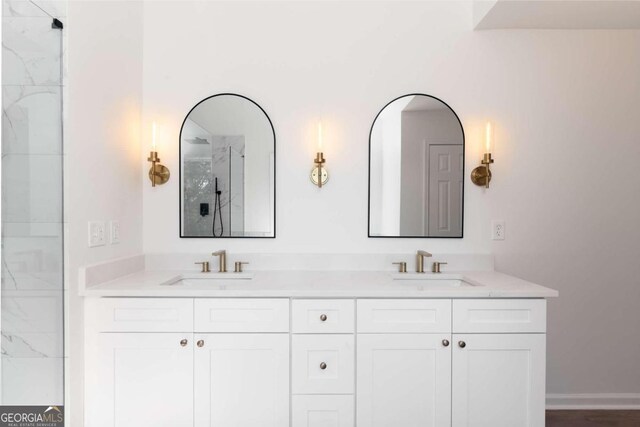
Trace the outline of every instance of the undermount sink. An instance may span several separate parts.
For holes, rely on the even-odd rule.
[[[249,280],[253,279],[253,274],[246,272],[239,273],[231,272],[222,273],[214,272],[207,273],[197,273],[183,274],[180,279],[199,280],[208,280],[212,279],[219,280]]]
[[[413,284],[418,284],[431,286],[454,287],[460,287],[477,286],[464,280],[463,275],[449,274],[418,273],[391,273],[393,280],[402,281],[409,281]]]
[[[245,281],[253,279],[253,274],[244,272],[242,273],[229,272],[225,273],[217,273],[211,272],[209,273],[196,273],[184,274],[172,281],[164,285],[170,286],[183,286],[187,284],[205,285],[210,281],[212,285],[219,285],[219,282],[231,280],[238,281]]]

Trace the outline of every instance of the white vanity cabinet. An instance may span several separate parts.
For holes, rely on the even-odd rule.
[[[264,334],[196,334],[195,339],[196,343],[194,373],[195,427],[221,426],[270,427],[289,426],[289,335],[280,333]]]
[[[85,401],[85,426],[90,427],[130,427],[149,426],[168,427],[193,425],[193,412],[194,408],[193,393],[193,346],[191,342],[191,334],[177,333],[101,333],[87,339],[85,389],[87,397]]]
[[[448,335],[428,334],[364,334],[358,336],[357,379],[358,383],[357,396],[357,420],[360,427],[396,426],[411,427],[438,427],[451,425],[451,346],[444,346],[441,340],[448,339]]]
[[[453,300],[452,375],[452,427],[542,427],[545,423],[546,327],[546,301],[542,299]]]
[[[545,401],[545,334],[536,334],[455,334],[453,338],[452,427],[544,427]]]
[[[356,351],[355,338],[355,301],[351,299],[301,299],[292,301],[292,349],[291,356],[292,378],[292,427],[354,427],[355,358]]]
[[[542,300],[471,300],[389,300],[358,300],[357,391],[357,427],[390,427],[398,425],[409,427],[445,426],[464,427],[544,427],[546,302]]]
[[[214,426],[281,427],[289,425],[289,299],[280,299],[107,298],[86,300],[85,400],[85,427],[137,427],[144,426],[165,427]]]
[[[544,427],[546,306],[545,299],[357,298],[87,298],[86,302],[85,399],[85,427],[129,427],[147,426],[215,427]]]
[[[435,300],[414,299],[408,300],[373,299],[358,301],[357,310],[358,321],[357,372],[357,422],[359,427],[397,426],[416,427],[437,427],[451,425],[451,299]]]

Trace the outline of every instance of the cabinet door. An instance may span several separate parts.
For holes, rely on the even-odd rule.
[[[444,334],[370,334],[357,336],[357,426],[362,427],[441,427],[451,425],[451,347],[448,342],[451,336]]]
[[[281,427],[289,425],[289,334],[197,334],[195,338],[197,345],[195,352],[195,426],[200,427]]]
[[[191,334],[165,333],[103,333],[94,335],[88,340],[87,353],[85,423],[86,427],[135,427],[146,426],[169,427],[193,425],[193,346]]]
[[[545,407],[545,334],[455,334],[453,338],[453,427],[543,427]]]

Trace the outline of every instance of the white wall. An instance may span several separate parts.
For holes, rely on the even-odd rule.
[[[68,44],[68,92],[65,101],[68,111],[65,139],[65,198],[68,305],[67,354],[69,358],[68,384],[71,393],[66,408],[73,426],[82,426],[83,315],[82,299],[78,297],[78,267],[109,259],[132,255],[142,252],[142,195],[140,153],[140,127],[142,92],[142,3],[131,1],[70,1],[68,8],[69,18],[65,22]],[[87,249],[87,224],[88,220],[119,220],[121,244]]]
[[[176,176],[178,168],[178,132],[184,116],[195,102],[210,94],[231,91],[250,96],[266,110],[275,124],[277,140],[277,238],[273,240],[198,240],[178,238],[178,179],[153,190],[144,178],[144,249],[148,252],[209,252],[223,247],[232,252],[346,252],[357,253],[408,252],[421,248],[443,253],[496,252],[498,269],[560,290],[562,296],[549,304],[549,391],[553,393],[640,392],[640,343],[636,333],[640,315],[635,306],[640,298],[640,228],[636,223],[640,217],[640,175],[634,172],[640,158],[640,96],[640,33],[636,31],[513,31],[471,32],[471,5],[463,2],[287,2],[279,3],[165,2],[146,4],[144,28],[144,109],[146,122],[162,119],[167,133],[159,153]],[[427,92],[443,99],[460,115],[467,137],[467,176],[481,158],[480,140],[482,123],[489,117],[496,123],[498,147],[495,151],[494,180],[489,191],[473,186],[467,179],[465,195],[465,236],[463,240],[367,239],[367,149],[370,124],[381,107],[397,96],[414,92]],[[315,122],[320,115],[324,118],[330,184],[320,190],[310,185],[308,176],[315,150]],[[506,220],[507,241],[490,242],[490,219]]]
[[[470,95],[451,72],[433,64],[447,64],[460,72],[472,61],[481,62],[482,58],[473,53],[476,35],[470,32],[470,8],[465,4],[439,4],[336,2],[180,2],[162,1],[145,5],[144,82],[145,124],[157,119],[162,122],[165,141],[159,145],[160,155],[175,176],[178,170],[178,139],[180,124],[191,107],[205,96],[222,92],[234,92],[249,96],[267,111],[276,128],[277,166],[277,238],[273,240],[231,240],[222,242],[178,238],[178,179],[154,189],[144,184],[144,245],[147,252],[185,251],[207,253],[221,246],[233,252],[259,251],[275,253],[300,252],[412,252],[420,243],[414,240],[367,239],[367,169],[368,135],[374,117],[385,104],[399,95],[420,91],[440,96],[466,117],[466,126],[473,130],[485,113],[484,101]],[[467,191],[467,231],[464,241],[442,240],[429,244],[430,250],[446,252],[490,252],[487,230],[484,190]],[[329,184],[320,191],[310,184],[309,175],[316,149],[316,123],[321,116],[323,120]],[[452,55],[448,46],[455,40],[464,40],[465,47]],[[469,159],[479,158],[479,148],[470,147]],[[146,132],[145,147],[149,147],[150,132]]]

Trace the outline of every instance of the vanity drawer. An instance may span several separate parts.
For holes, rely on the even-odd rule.
[[[355,304],[354,300],[323,300],[296,300],[292,301],[292,333],[353,333],[355,328]]]
[[[195,332],[247,332],[251,333],[268,332],[289,332],[289,299],[254,299],[246,298],[212,299],[200,298],[195,300]]]
[[[292,394],[348,394],[354,392],[355,373],[354,368],[354,335],[292,335]]]
[[[92,328],[99,332],[191,332],[193,328],[193,299],[185,298],[87,298],[85,308],[88,321],[93,323]]]
[[[453,300],[453,333],[546,333],[546,301],[542,299],[505,299],[483,300],[472,299],[474,300]]]
[[[353,395],[297,395],[292,397],[292,427],[353,427],[354,423],[354,399]]]
[[[357,300],[357,333],[446,333],[451,332],[451,299],[432,299],[428,300],[422,299],[401,300],[383,299]]]

